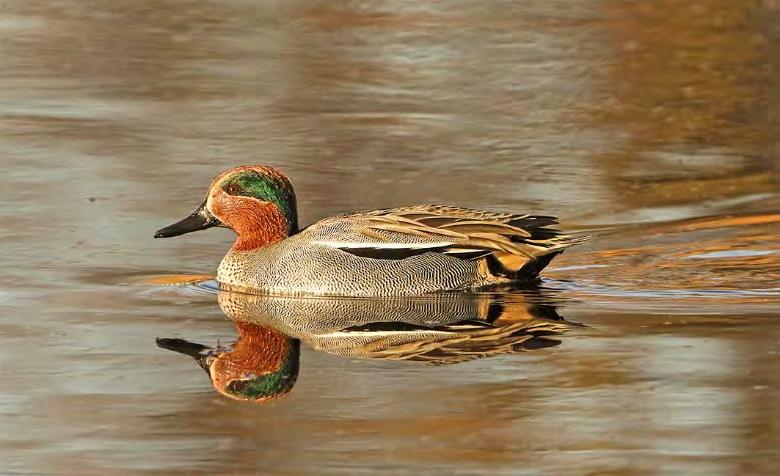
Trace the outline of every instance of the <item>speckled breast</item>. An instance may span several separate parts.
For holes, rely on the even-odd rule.
[[[400,260],[378,259],[357,256],[341,250],[307,242],[296,235],[275,244],[251,251],[230,251],[221,262],[218,270],[217,279],[223,289],[262,294],[303,294],[360,296],[417,295],[440,291],[467,289],[489,284],[490,278],[486,272],[482,272],[478,262],[462,260],[437,253],[427,253]]]

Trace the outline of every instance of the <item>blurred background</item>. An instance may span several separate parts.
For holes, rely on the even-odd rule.
[[[491,474],[591,473],[773,474],[780,469],[780,327],[778,309],[777,146],[772,147],[770,95],[777,86],[769,65],[777,58],[780,14],[776,2],[744,0],[343,1],[144,0],[82,1],[7,0],[0,3],[0,159],[2,166],[0,252],[4,270],[0,277],[0,471],[4,474],[421,474]],[[302,225],[344,211],[428,202],[561,216],[565,228],[613,227],[610,233],[555,260],[546,284],[566,318],[588,324],[596,331],[534,356],[504,356],[447,368],[340,359],[304,349],[299,385],[290,397],[258,407],[220,398],[195,364],[155,348],[154,337],[167,336],[214,341],[234,335],[213,298],[133,285],[137,277],[168,273],[213,273],[232,236],[222,229],[169,240],[152,240],[153,231],[188,214],[199,204],[214,175],[244,162],[280,167],[296,186]]]

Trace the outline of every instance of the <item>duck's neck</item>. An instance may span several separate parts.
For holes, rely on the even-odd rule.
[[[243,214],[240,222],[233,226],[238,236],[231,249],[233,251],[248,251],[257,249],[280,241],[288,237],[297,228],[297,224],[290,225],[287,218],[284,217],[274,205],[260,209],[254,209]]]

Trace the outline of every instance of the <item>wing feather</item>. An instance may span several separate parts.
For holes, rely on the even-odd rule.
[[[586,238],[569,235],[548,227],[557,223],[557,217],[507,213],[434,205],[421,205],[400,208],[374,210],[326,219],[314,224],[302,232],[308,234],[307,239],[321,245],[341,249],[361,256],[400,259],[426,252],[444,253],[465,259],[480,259],[495,253],[499,256],[514,255],[526,259],[514,260],[500,259],[501,263],[525,263],[529,259],[560,251],[564,248],[582,241]]]

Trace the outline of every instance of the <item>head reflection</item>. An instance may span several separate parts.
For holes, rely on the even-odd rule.
[[[299,368],[299,341],[291,338],[276,330],[245,321],[234,321],[239,336],[231,345],[210,347],[180,339],[157,338],[157,345],[162,348],[188,355],[194,358],[207,373],[215,389],[224,396],[239,400],[257,402],[263,402],[283,395],[290,391],[295,383]]]
[[[551,304],[540,304],[539,295],[512,295],[508,296],[446,294],[422,298],[362,299],[262,296],[220,291],[218,297],[221,309],[234,323],[239,337],[231,345],[211,347],[178,339],[157,339],[157,346],[191,356],[206,370],[215,389],[225,396],[243,401],[262,402],[287,394],[295,383],[299,368],[300,342],[320,351],[347,357],[418,361],[441,365],[452,364],[500,354],[533,350],[554,346],[561,342],[555,337],[576,325],[562,319]]]

